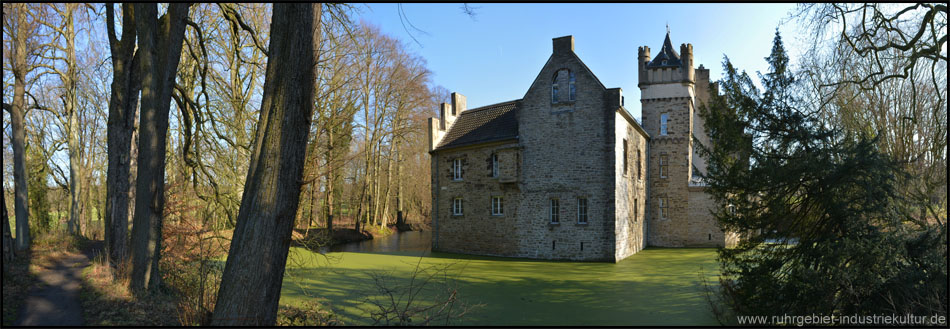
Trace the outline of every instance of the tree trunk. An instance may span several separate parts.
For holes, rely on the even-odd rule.
[[[327,166],[325,178],[326,178],[325,202],[324,206],[326,227],[328,234],[332,234],[333,230],[333,207],[334,179],[333,175],[334,171],[333,147],[335,127],[329,125],[328,134],[328,147],[326,153],[326,162]]]
[[[250,325],[274,325],[277,315],[278,304],[291,238],[292,229],[299,202],[301,181],[311,120],[314,109],[314,85],[316,78],[316,61],[319,48],[321,4],[278,3],[274,5],[268,58],[259,123],[241,205],[211,324],[219,326]]]
[[[396,183],[397,185],[396,200],[396,220],[397,228],[401,229],[405,223],[405,220],[403,210],[403,191],[402,184],[403,180],[402,177],[403,169],[402,154],[400,148],[396,147],[397,161]]]
[[[28,222],[28,198],[27,175],[25,159],[25,139],[24,118],[25,112],[24,103],[26,74],[28,69],[26,42],[27,35],[26,26],[26,11],[25,4],[14,4],[16,10],[17,27],[15,28],[14,49],[13,73],[14,77],[14,95],[13,103],[10,109],[14,168],[15,209],[16,237],[15,241],[17,250],[24,250],[29,248],[31,239]]]
[[[135,26],[132,5],[127,3],[122,6],[122,40],[115,37],[113,5],[107,5],[107,25],[112,56],[113,71],[107,132],[107,155],[108,159],[106,185],[105,230],[105,246],[110,262],[116,265],[126,261],[129,255],[128,232],[130,193],[130,176],[132,139],[139,85],[136,72],[137,58],[134,54],[135,38]]]
[[[65,91],[64,103],[66,118],[67,143],[70,174],[69,184],[70,200],[70,214],[67,227],[70,234],[81,234],[80,225],[82,218],[82,199],[84,171],[81,162],[81,146],[79,138],[79,128],[77,103],[77,84],[78,74],[76,58],[74,21],[73,20],[76,4],[66,4],[63,18],[65,22],[66,60],[67,67],[66,76],[62,77]]]
[[[145,289],[154,290],[161,284],[158,265],[161,250],[162,222],[164,203],[164,179],[166,156],[166,139],[168,127],[171,93],[180,59],[189,4],[175,3],[169,5],[167,14],[157,21],[157,4],[134,4],[135,23],[139,45],[142,86],[138,164],[138,172],[132,234],[132,255],[133,267],[130,288],[136,293],[142,293]]]
[[[2,230],[3,238],[2,246],[3,254],[3,273],[6,274],[9,265],[14,259],[14,251],[13,238],[11,234],[10,226],[5,199],[5,194],[0,190],[0,203],[2,203],[2,218],[3,232]]]

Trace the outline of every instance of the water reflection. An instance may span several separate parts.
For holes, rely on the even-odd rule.
[[[329,248],[322,248],[321,252],[352,252],[375,253],[384,253],[414,251],[424,251],[423,255],[428,255],[430,251],[431,241],[431,231],[410,231],[408,232],[395,233],[385,237],[333,246]]]

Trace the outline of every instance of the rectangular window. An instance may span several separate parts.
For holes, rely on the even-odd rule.
[[[558,101],[558,86],[556,83],[552,85],[552,103],[557,103]]]
[[[662,153],[659,157],[659,174],[660,178],[666,178],[668,173],[668,155]]]
[[[667,198],[663,197],[664,198],[659,198],[658,202],[659,210],[659,215],[660,219],[667,219],[668,213],[668,202]]]
[[[459,198],[455,198],[453,202],[453,215],[454,215],[458,216],[463,214],[462,202],[462,198],[460,196]]]
[[[492,204],[492,215],[502,215],[504,214],[503,205],[503,198],[500,196],[493,196],[491,200]]]
[[[638,199],[634,199],[633,206],[633,216],[635,223],[638,219]]]
[[[628,162],[627,157],[628,159],[627,144],[627,139],[623,139],[623,170],[622,174],[626,176],[628,169]]]
[[[453,180],[462,180],[462,160],[459,158],[453,160]]]
[[[588,206],[586,198],[577,198],[577,222],[580,224],[586,224],[588,218],[587,214],[587,210]]]
[[[549,215],[550,221],[553,224],[558,224],[559,222],[559,200],[557,199],[550,199]]]
[[[664,113],[660,115],[660,135],[667,135],[668,131],[668,113]]]
[[[492,154],[491,158],[492,168],[492,177],[498,177],[499,171],[498,157],[497,154]]]

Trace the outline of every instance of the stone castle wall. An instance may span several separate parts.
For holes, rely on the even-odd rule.
[[[526,219],[523,229],[531,232],[526,234],[521,246],[524,256],[533,258],[583,260],[603,260],[614,261],[614,195],[612,177],[604,174],[611,172],[613,159],[612,124],[612,111],[605,109],[605,88],[574,54],[572,41],[568,44],[566,38],[555,39],[554,52],[522,100],[522,107],[519,111],[519,136],[523,151],[524,180],[521,184],[522,197],[519,209],[520,216]],[[578,198],[587,198],[587,224],[577,222]],[[551,224],[549,212],[551,198],[559,201],[559,224]],[[569,73],[575,74],[576,97],[574,101],[569,100]],[[559,85],[559,99],[554,103],[551,90],[553,82]],[[564,69],[568,74],[557,74]]]
[[[646,245],[646,227],[645,223],[647,171],[646,158],[648,154],[646,137],[634,127],[618,112],[615,116],[615,135],[616,140],[615,155],[616,159],[614,172],[615,184],[616,219],[615,223],[616,241],[615,259],[621,260],[643,249]],[[626,171],[623,163],[624,149],[623,144],[626,139],[627,148],[626,152],[627,162]]]
[[[518,251],[523,226],[518,215],[520,193],[517,183],[503,183],[505,177],[518,177],[520,147],[515,142],[484,144],[477,147],[441,151],[433,155],[433,196],[435,201],[433,209],[433,250],[438,251],[505,256],[522,256]],[[492,215],[491,200],[493,196],[503,196],[503,215]],[[452,169],[454,159],[462,159],[462,180],[454,180]],[[453,201],[457,196],[463,199],[463,215],[453,215]],[[491,158],[492,153],[498,154],[499,170],[499,177],[492,177]]]

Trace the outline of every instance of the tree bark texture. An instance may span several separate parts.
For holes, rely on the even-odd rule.
[[[15,33],[13,61],[14,89],[14,97],[10,111],[11,118],[12,140],[14,167],[14,187],[15,191],[14,200],[16,232],[15,244],[17,250],[24,250],[29,248],[31,239],[28,221],[28,198],[27,175],[25,159],[25,141],[24,118],[25,112],[24,103],[26,74],[28,69],[26,43],[27,33],[25,29],[27,9],[23,3],[13,5],[16,9],[16,14],[17,25]]]
[[[273,8],[269,53],[259,123],[237,221],[219,291],[212,320],[212,325],[275,325],[281,287],[300,195],[307,142],[314,105],[317,54],[319,47],[321,4],[277,3]]]
[[[108,150],[107,181],[104,232],[105,230],[106,252],[112,264],[119,264],[128,260],[129,254],[128,228],[130,201],[130,173],[132,140],[136,107],[138,100],[138,92],[137,59],[134,55],[135,41],[135,24],[132,4],[127,3],[122,5],[122,38],[117,40],[114,28],[114,12],[112,4],[107,4],[107,24],[113,67],[113,74],[107,128],[107,144]]]
[[[190,4],[184,3],[169,4],[168,13],[157,19],[157,3],[133,5],[140,56],[141,92],[140,128],[136,194],[132,233],[132,275],[130,283],[133,292],[140,293],[146,289],[155,290],[160,284],[158,265],[161,250],[162,222],[164,203],[164,179],[166,156],[166,139],[168,127],[170,102],[184,39],[185,22]]]
[[[11,234],[10,226],[5,199],[5,193],[0,192],[0,204],[2,204],[2,218],[3,232],[2,230],[3,238],[2,242],[3,256],[3,269],[5,275],[9,265],[14,260],[14,251],[13,238]]]

